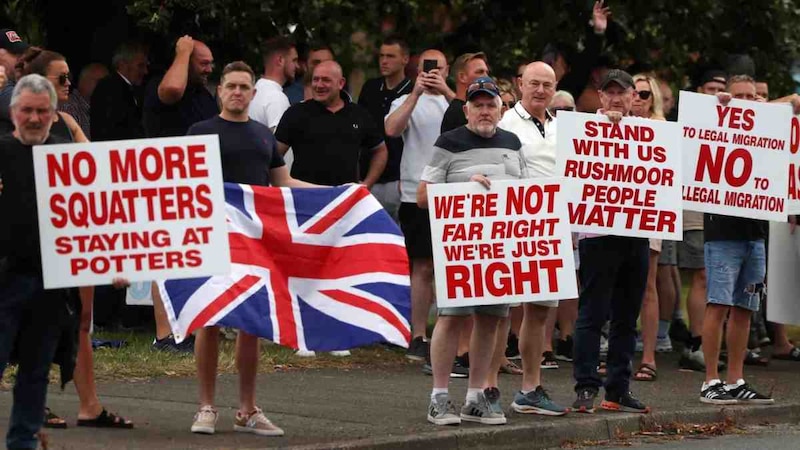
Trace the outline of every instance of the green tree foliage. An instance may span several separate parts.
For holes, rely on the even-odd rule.
[[[575,52],[580,51],[591,14],[593,0],[384,0],[380,1],[324,0],[276,1],[272,0],[129,0],[128,10],[140,25],[172,39],[184,33],[190,33],[213,44],[218,59],[224,61],[241,58],[258,63],[258,43],[275,34],[293,34],[298,41],[322,40],[331,44],[345,65],[375,66],[372,51],[385,33],[394,32],[407,36],[414,49],[437,46],[452,55],[478,49],[489,53],[495,72],[511,72],[519,62],[538,58],[546,43],[557,43]],[[728,54],[748,54],[755,60],[759,78],[767,78],[776,94],[795,89],[788,70],[800,54],[800,1],[791,0],[649,0],[645,2],[608,2],[612,10],[612,19],[607,32],[607,52],[617,64],[624,65],[634,62],[651,66],[680,86],[692,68],[707,62],[724,65]],[[358,31],[366,33],[366,45],[351,42],[351,36]]]

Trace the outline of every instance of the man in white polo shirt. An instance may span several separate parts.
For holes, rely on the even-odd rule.
[[[284,113],[290,106],[289,100],[283,92],[283,85],[294,80],[298,62],[298,54],[293,43],[284,37],[279,36],[270,39],[265,42],[262,53],[264,69],[263,75],[256,83],[256,94],[249,107],[249,117],[265,125],[274,133]]]
[[[432,157],[435,143],[440,134],[440,125],[450,102],[455,96],[444,81],[449,73],[445,55],[438,50],[428,49],[421,54],[419,60],[419,73],[412,92],[395,99],[385,120],[385,130],[388,137],[402,137],[404,145],[400,168],[401,204],[398,215],[405,238],[408,255],[411,262],[411,313],[412,339],[406,357],[413,360],[424,361],[428,354],[428,344],[425,338],[428,316],[433,300],[433,264],[430,226],[427,209],[418,208],[416,194],[422,172]],[[424,72],[425,61],[436,61],[436,67]]]
[[[553,69],[544,62],[533,62],[525,67],[519,87],[522,93],[522,100],[505,113],[498,126],[517,135],[522,143],[522,155],[530,177],[553,176],[555,171],[556,147],[556,120],[547,110],[556,90],[556,78]],[[552,308],[558,308],[558,301],[550,302],[523,303],[524,313],[523,323],[520,330],[519,343],[523,366],[522,390],[516,394],[512,407],[517,413],[531,413],[547,415],[565,415],[568,410],[552,401],[542,387],[540,374],[546,323]]]

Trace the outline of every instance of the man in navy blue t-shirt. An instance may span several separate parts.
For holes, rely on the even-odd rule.
[[[275,138],[267,126],[248,118],[249,105],[255,94],[255,74],[246,63],[238,61],[227,65],[224,69],[217,93],[222,102],[222,112],[218,116],[192,125],[187,132],[191,135],[215,134],[219,136],[223,181],[264,186],[311,187],[317,186],[291,177],[282,157],[277,151]],[[235,417],[235,430],[267,436],[283,436],[283,430],[270,422],[255,404],[255,388],[259,350],[259,342],[257,337],[240,330],[237,338],[236,355],[240,384],[240,405]],[[194,433],[214,434],[218,413],[213,406],[218,354],[218,327],[208,327],[198,331],[195,346],[195,350],[200,388],[200,407],[191,429]]]

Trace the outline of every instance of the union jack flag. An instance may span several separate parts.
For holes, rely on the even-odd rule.
[[[324,351],[342,350],[383,341],[407,347],[410,337],[409,317],[410,309],[409,268],[402,233],[376,199],[362,186],[303,189],[263,187],[225,183],[225,194],[232,267],[230,275],[166,281],[158,283],[176,340],[180,341],[200,327],[219,325],[240,329],[294,349]]]

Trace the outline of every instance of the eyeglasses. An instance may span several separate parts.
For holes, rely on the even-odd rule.
[[[549,112],[553,115],[556,116],[559,110],[560,111],[575,111],[575,107],[569,106],[563,106],[561,107],[554,107],[548,108]]]
[[[476,82],[469,85],[467,91],[468,93],[480,89],[485,89],[499,93],[499,89],[497,85],[493,82],[489,81],[482,81],[480,82]]]
[[[65,74],[60,74],[57,78],[58,83],[62,86],[66,85],[68,81],[71,81],[71,76],[70,72]]]
[[[649,99],[652,93],[651,91],[635,91],[639,98],[643,100],[645,100]]]

